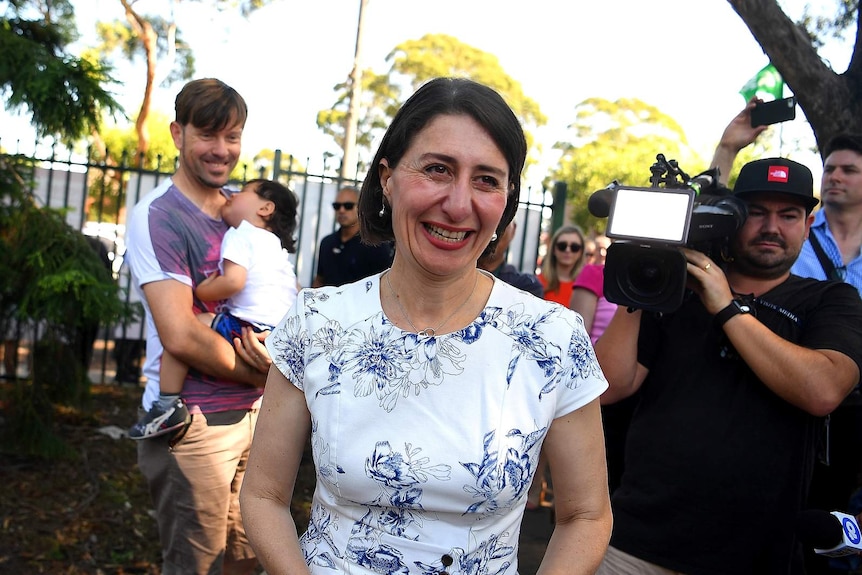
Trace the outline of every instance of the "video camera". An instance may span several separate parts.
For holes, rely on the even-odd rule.
[[[715,260],[747,218],[747,208],[743,201],[731,195],[730,190],[718,183],[718,169],[708,170],[692,178],[680,169],[675,160],[668,161],[661,153],[651,167],[650,188],[624,186],[615,181],[607,187],[592,194],[587,205],[594,216],[608,219],[606,235],[614,240],[607,252],[604,275],[604,295],[609,301],[635,309],[659,312],[673,312],[683,303],[687,273],[687,261],[679,248],[683,246],[700,251]]]

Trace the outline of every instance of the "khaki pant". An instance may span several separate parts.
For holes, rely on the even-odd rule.
[[[185,435],[171,447],[169,435],[138,441],[138,464],[148,483],[156,513],[163,558],[162,575],[187,574],[221,574],[223,565],[255,558],[242,524],[239,506],[239,495],[257,416],[257,410],[210,414],[210,423],[205,415],[195,414]]]

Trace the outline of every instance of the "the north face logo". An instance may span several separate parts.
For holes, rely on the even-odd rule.
[[[768,168],[767,179],[768,182],[774,182],[787,183],[789,175],[789,169],[784,166],[771,166]]]

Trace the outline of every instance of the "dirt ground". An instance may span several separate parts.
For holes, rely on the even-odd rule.
[[[123,437],[114,438],[109,434],[126,428],[135,420],[141,392],[136,386],[96,385],[92,388],[92,406],[86,411],[64,410],[57,413],[58,430],[77,457],[72,460],[44,460],[17,457],[0,453],[0,573],[21,574],[109,575],[136,574],[159,575],[159,549],[155,522],[151,514],[150,498],[136,464],[135,442]],[[530,575],[536,572],[552,528],[549,510],[525,516],[521,539],[520,574]],[[310,458],[306,458],[300,472],[298,495],[292,504],[298,526],[307,525],[309,503],[315,485]]]
[[[110,433],[126,429],[135,420],[141,391],[135,386],[97,385],[92,388],[92,407],[86,411],[64,410],[56,415],[60,435],[73,448],[76,460],[43,460],[18,457],[0,453],[0,573],[31,574],[103,575],[114,574],[159,574],[159,547],[155,522],[152,516],[150,498],[136,464],[136,448],[134,442],[124,437],[112,438]],[[304,465],[302,495],[296,502],[297,522],[307,523],[307,509],[313,489],[313,472],[309,465]]]

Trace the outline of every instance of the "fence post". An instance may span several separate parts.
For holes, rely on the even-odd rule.
[[[274,181],[278,181],[281,170],[282,152],[280,149],[276,149],[274,154],[272,170],[272,175],[271,179]]]
[[[554,195],[552,211],[552,227],[550,231],[551,235],[556,230],[563,225],[564,221],[567,196],[567,186],[566,182],[558,181],[554,183]]]

